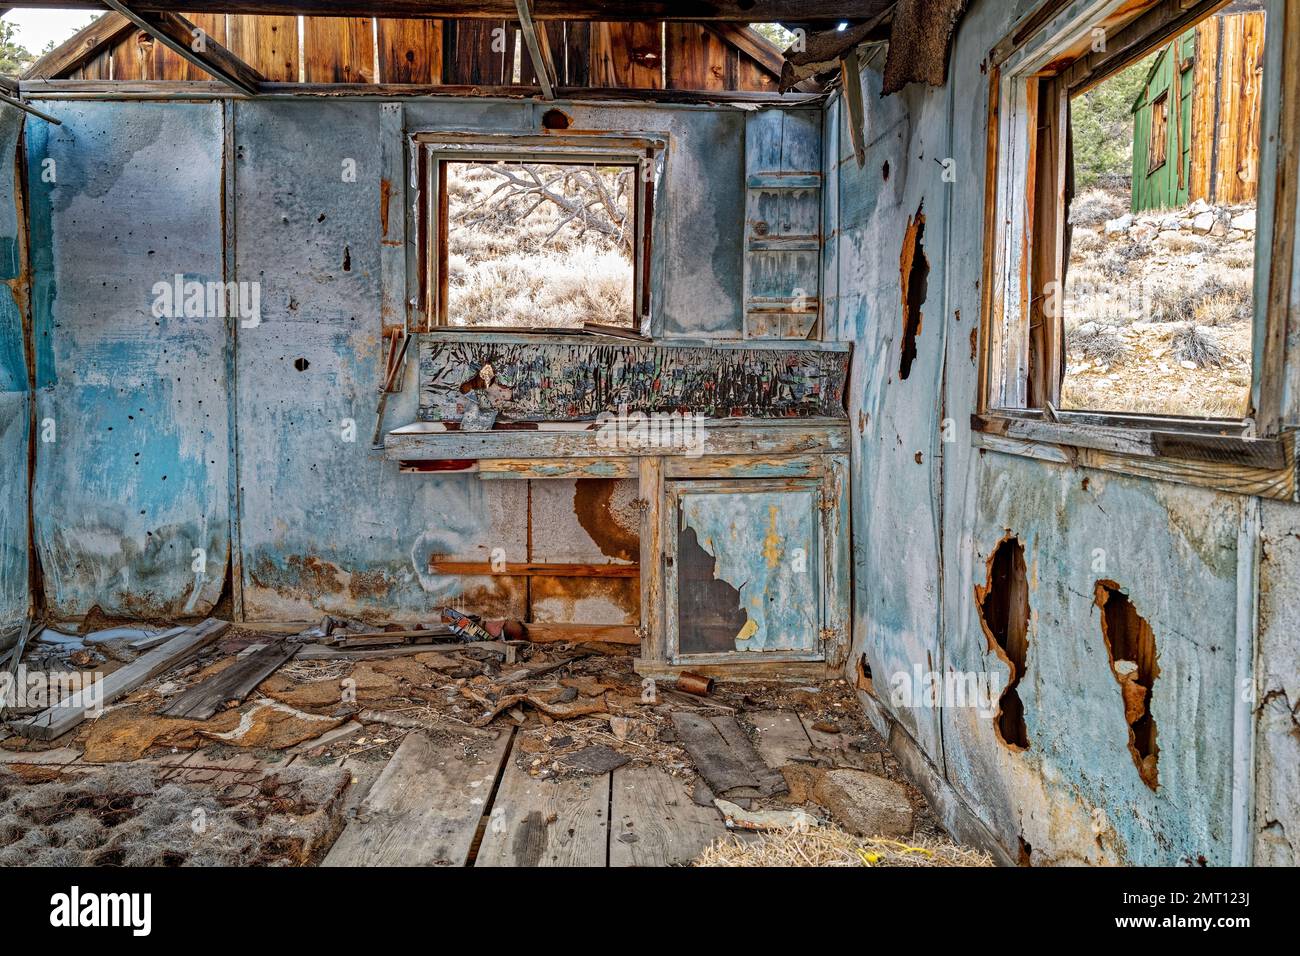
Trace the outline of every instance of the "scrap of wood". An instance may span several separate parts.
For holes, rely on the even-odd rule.
[[[569,642],[574,643],[606,643],[639,646],[641,642],[635,625],[582,625],[558,623],[529,623],[525,625],[527,639],[535,643]]]
[[[473,642],[448,645],[424,643],[416,644],[405,644],[389,647],[338,648],[320,644],[302,645],[297,654],[297,660],[363,660],[380,659],[424,653],[449,648],[457,650],[476,649],[496,654],[508,663],[513,663],[516,648],[511,643],[498,641],[494,642]]]
[[[698,771],[715,793],[724,793],[739,788],[757,788],[759,781],[740,755],[734,751],[711,721],[695,714],[674,712],[671,717],[678,736],[690,755]]]
[[[296,653],[297,647],[286,641],[280,641],[269,645],[237,661],[220,672],[190,688],[176,698],[161,714],[170,717],[205,720],[230,704],[242,702],[249,693]]]
[[[11,723],[11,730],[29,739],[50,740],[61,736],[79,725],[88,716],[87,707],[102,707],[193,656],[198,651],[218,638],[230,627],[230,623],[210,618],[102,679],[95,688],[80,691],[30,719]]]
[[[789,790],[779,769],[769,767],[755,748],[748,736],[732,716],[713,716],[708,718],[722,738],[753,776],[757,782],[757,788],[762,796],[769,797],[785,793]]]
[[[806,36],[802,50],[790,50],[786,52],[779,89],[782,93],[794,88],[803,80],[838,69],[841,59],[848,53],[863,43],[884,38],[883,28],[889,22],[890,8],[860,23],[843,31],[835,29],[811,33]]]
[[[322,639],[319,643],[334,647],[354,648],[404,644],[428,644],[436,642],[461,643],[460,639],[450,628],[440,627],[436,628],[380,632],[355,633],[344,631],[335,631],[328,638]]]
[[[498,732],[474,727],[467,724],[449,720],[429,720],[403,717],[373,710],[363,710],[357,715],[360,720],[367,723],[378,723],[402,729],[415,730],[433,733],[457,734],[484,739],[496,739]]]
[[[127,646],[134,651],[146,651],[165,643],[174,637],[186,631],[188,627],[180,625],[155,634],[139,638],[128,643]]]

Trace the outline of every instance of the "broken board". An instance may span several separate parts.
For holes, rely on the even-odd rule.
[[[756,747],[763,760],[770,766],[778,769],[792,763],[810,764],[815,762],[812,752],[812,743],[798,714],[791,711],[754,711],[745,715],[755,727],[757,739]]]
[[[103,678],[96,693],[78,692],[32,718],[10,724],[15,732],[29,739],[50,740],[67,733],[86,719],[88,706],[104,706],[189,658],[203,647],[214,641],[231,626],[228,622],[209,618]]]
[[[786,791],[783,778],[778,769],[768,767],[733,716],[718,716],[707,718],[684,712],[674,712],[672,718],[678,737],[689,753],[698,771],[714,794],[726,796],[772,796]]]
[[[298,646],[284,640],[266,646],[240,659],[220,672],[188,689],[177,697],[161,714],[165,716],[198,720],[206,720],[231,703],[241,702],[251,691],[297,652]]]
[[[510,735],[502,733],[493,741],[476,740],[479,753],[465,757],[463,739],[443,737],[435,741],[425,734],[412,732],[403,741],[321,865],[325,866],[464,866],[468,860],[477,829],[491,797],[493,786],[509,747]]]
[[[496,796],[476,860],[475,866],[564,866],[605,867],[607,852],[610,773],[594,774],[537,780],[518,767],[512,752]]]

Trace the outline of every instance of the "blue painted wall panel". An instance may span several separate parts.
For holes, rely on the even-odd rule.
[[[33,320],[38,354],[37,417],[44,433],[38,445],[34,499],[36,545],[42,562],[48,606],[54,615],[81,615],[98,603],[107,613],[149,617],[207,613],[220,596],[229,552],[226,332],[225,319],[154,316],[155,285],[179,274],[202,283],[222,279],[221,176],[221,104],[105,103],[50,103],[65,125],[33,124],[28,150],[34,282]]]

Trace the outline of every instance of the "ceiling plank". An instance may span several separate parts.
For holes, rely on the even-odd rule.
[[[669,0],[536,0],[533,13],[534,20],[657,20],[733,22],[738,23],[792,21],[827,24],[874,17],[895,0],[714,0],[704,3]],[[131,6],[144,13],[173,12],[332,16],[381,16],[391,18],[453,18],[514,19],[517,13],[514,0],[296,0],[188,0],[174,3],[167,0],[139,0]],[[100,0],[16,0],[15,7],[50,8],[102,8]]]
[[[103,0],[106,4],[157,39],[184,59],[234,88],[248,95],[256,95],[265,78],[258,72],[184,17],[174,13],[150,13],[129,8],[118,0]],[[194,50],[195,42],[202,33],[202,50]]]

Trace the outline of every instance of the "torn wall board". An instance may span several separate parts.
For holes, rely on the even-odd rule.
[[[764,349],[715,349],[613,344],[567,344],[439,341],[436,337],[422,337],[419,350],[420,420],[454,422],[491,410],[500,421],[567,421],[596,419],[602,412],[617,413],[621,407],[642,412],[684,412],[714,418],[742,417],[769,418],[845,417],[844,398],[849,356],[843,351]]]

